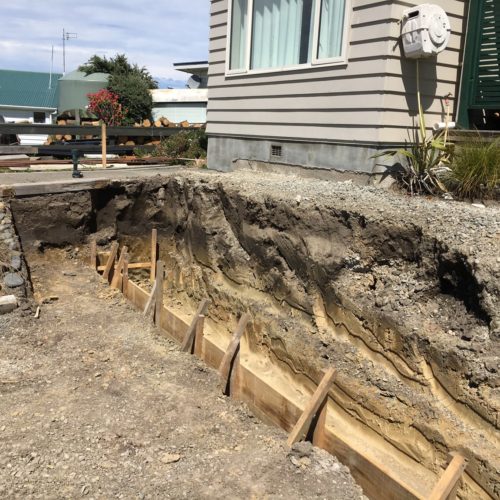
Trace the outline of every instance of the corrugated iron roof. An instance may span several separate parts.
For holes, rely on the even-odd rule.
[[[60,74],[53,74],[51,88],[49,88],[50,74],[48,73],[7,70],[6,70],[0,70],[0,105],[52,108],[57,108],[58,104],[58,90]]]

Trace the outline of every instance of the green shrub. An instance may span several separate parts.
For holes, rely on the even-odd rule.
[[[451,171],[446,178],[445,181],[450,190],[460,199],[489,198],[498,196],[498,191],[500,187],[500,139],[490,142],[483,141],[479,136],[476,139],[456,146],[455,153],[451,166]]]
[[[205,131],[202,129],[193,131],[184,130],[162,140],[152,153],[152,156],[162,156],[172,158],[180,158],[195,159],[206,158],[207,150],[207,141]]]

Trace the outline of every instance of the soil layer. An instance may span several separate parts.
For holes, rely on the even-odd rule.
[[[469,459],[466,480],[459,494],[464,498],[499,497],[499,363],[500,209],[407,198],[373,188],[274,175],[260,177],[243,172],[231,174],[186,173],[140,181],[110,183],[104,190],[13,200],[14,216],[25,248],[36,242],[37,247],[83,244],[92,233],[103,246],[116,238],[129,246],[135,260],[148,260],[150,228],[158,228],[161,254],[169,272],[166,302],[194,310],[199,300],[208,296],[212,301],[209,324],[222,334],[229,335],[237,317],[248,310],[254,318],[248,340],[249,348],[273,363],[304,387],[311,386],[327,363],[339,368],[339,376],[330,394],[342,416],[355,427],[368,446],[382,449],[401,460],[401,474],[411,483],[412,469],[439,475],[450,451],[461,451]]]

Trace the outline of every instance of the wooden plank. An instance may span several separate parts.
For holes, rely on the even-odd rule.
[[[325,399],[323,403],[319,409],[319,412],[317,420],[313,430],[313,434],[312,443],[315,444],[324,435],[326,428],[326,418],[328,405],[327,404],[327,399]]]
[[[46,124],[0,124],[0,134],[15,135],[21,134],[60,135],[92,135],[98,137],[101,135],[101,126],[79,125],[66,125],[66,126]],[[127,136],[164,137],[175,135],[182,129],[175,127],[170,128],[166,127],[151,127],[147,128],[128,126],[118,127],[107,127],[107,137]],[[195,126],[183,130],[198,130]]]
[[[156,294],[157,285],[157,281],[155,279],[151,292],[144,308],[143,313],[144,316],[148,316],[150,313],[152,309],[155,304]]]
[[[455,497],[456,495],[450,496],[455,489],[466,467],[467,463],[466,458],[457,453],[453,455],[453,458],[428,498],[428,500],[447,500]]]
[[[95,238],[91,238],[90,245],[90,265],[93,270],[97,270],[97,244]]]
[[[152,283],[156,278],[156,264],[158,256],[157,230],[155,227],[153,230],[152,228],[151,249],[151,257],[150,268],[151,266],[150,279]]]
[[[209,299],[203,299],[200,304],[192,321],[186,333],[181,346],[181,350],[184,352],[190,351],[196,331],[196,327],[199,315],[205,315],[211,302]]]
[[[0,155],[5,155],[28,154],[38,154],[38,147],[32,146],[22,146],[14,145],[12,146],[0,145]]]
[[[295,443],[303,438],[309,429],[312,419],[320,407],[324,402],[336,374],[336,370],[332,367],[327,370],[327,371],[322,379],[315,392],[307,404],[301,416],[289,436],[287,443],[290,447]]]
[[[123,266],[122,290],[123,295],[127,295],[128,284],[129,280],[129,272],[128,274],[129,266],[129,255],[128,252],[125,256]]]
[[[107,261],[104,271],[103,276],[104,279],[109,279],[109,277],[110,273],[115,261],[119,246],[118,242],[114,241],[112,244],[110,254]]]
[[[196,330],[193,349],[193,353],[198,359],[203,359],[203,347],[204,329],[205,315],[199,315],[196,326]]]
[[[374,500],[422,500],[426,496],[411,487],[393,470],[382,463],[381,459],[376,460],[367,454],[367,450],[352,447],[346,438],[334,434],[330,428],[321,426],[323,412],[321,412],[315,431],[314,444],[337,456],[341,462],[349,467],[353,475],[368,497]],[[232,369],[235,376],[235,385],[240,388],[237,392],[237,397],[248,405],[256,415],[260,415],[265,421],[290,431],[301,414],[300,409],[284,394],[282,389],[269,384],[265,379],[242,363],[237,370]],[[179,342],[183,341],[188,324],[164,307],[162,318],[162,328],[169,337]],[[225,353],[221,349],[210,337],[204,337],[204,361],[212,368],[218,368]],[[130,280],[126,296],[139,310],[143,310],[150,295],[146,291]],[[429,471],[429,478],[433,475]]]
[[[161,322],[161,316],[163,309],[163,290],[164,274],[165,274],[163,261],[158,261],[156,265],[157,270],[156,279],[155,302],[155,316],[154,320],[156,325],[160,328]]]
[[[148,269],[151,267],[151,263],[150,262],[144,263],[146,262],[141,262],[139,263],[129,263],[129,269]],[[105,266],[99,266],[98,265],[97,270],[102,271],[105,269]]]
[[[127,254],[128,250],[127,246],[124,246],[121,251],[119,259],[116,268],[115,267],[113,278],[111,284],[111,288],[115,288],[115,289],[119,288],[120,281],[125,257]]]
[[[101,153],[101,157],[102,167],[106,169],[107,161],[107,127],[105,122],[103,121],[101,125],[101,146],[102,150]]]
[[[240,344],[241,339],[245,331],[245,329],[252,316],[245,312],[241,317],[224,356],[219,367],[219,374],[222,380],[223,391],[226,393],[231,371],[231,367]]]

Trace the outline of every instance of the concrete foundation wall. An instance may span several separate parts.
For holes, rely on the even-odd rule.
[[[208,142],[208,167],[215,170],[230,171],[242,168],[249,168],[258,170],[300,173],[316,177],[325,178],[340,177],[343,172],[349,172],[354,175],[359,174],[367,179],[374,174],[380,174],[386,171],[386,159],[372,157],[387,147],[372,145],[348,144],[333,144],[302,142],[264,140],[252,138],[237,138],[217,137],[211,136]],[[273,156],[271,151],[273,146],[281,146],[281,157]]]

